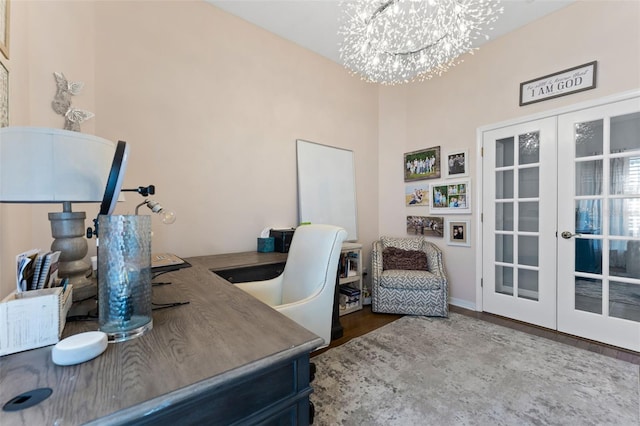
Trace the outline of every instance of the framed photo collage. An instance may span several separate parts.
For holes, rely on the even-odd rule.
[[[405,206],[408,208],[421,207],[428,209],[428,215],[407,214],[406,227],[408,235],[420,235],[429,237],[444,238],[448,245],[470,247],[470,219],[459,220],[451,218],[446,218],[441,215],[471,214],[471,183],[469,178],[468,159],[468,150],[449,151],[442,158],[440,145],[420,150],[404,153]],[[441,180],[443,174],[445,179]]]

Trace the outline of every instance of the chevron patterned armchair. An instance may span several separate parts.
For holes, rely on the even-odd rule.
[[[424,237],[416,238],[399,238],[382,236],[380,240],[373,243],[372,258],[372,312],[448,317],[448,285],[441,250],[434,244],[428,241]]]

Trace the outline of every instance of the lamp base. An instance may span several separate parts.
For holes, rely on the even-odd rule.
[[[95,278],[91,278],[91,265],[84,259],[88,252],[88,246],[85,236],[85,222],[86,216],[85,212],[72,212],[70,203],[64,203],[64,212],[48,213],[51,225],[52,235],[54,240],[51,246],[51,251],[61,251],[57,275],[61,278],[68,278],[74,289],[73,302],[97,296],[97,283]]]
[[[73,285],[73,297],[72,301],[75,302],[97,297],[97,278],[92,276],[92,277],[81,279],[77,278],[72,281],[70,278],[69,283]]]

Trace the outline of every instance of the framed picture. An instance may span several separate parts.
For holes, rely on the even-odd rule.
[[[430,194],[431,198],[430,211],[431,214],[443,214],[452,213],[471,214],[471,192],[469,179],[464,181],[432,183],[430,186]]]
[[[9,59],[9,0],[0,0],[0,50],[6,59]]]
[[[415,184],[405,186],[405,198],[406,206],[429,206],[429,185],[425,183],[413,183]]]
[[[436,147],[433,147],[418,151],[409,152],[404,154],[404,177],[405,182],[419,180],[440,178],[440,146]]]
[[[457,178],[464,177],[468,176],[468,150],[463,150],[461,151],[455,151],[447,153],[445,159],[445,165],[446,174],[447,178]]]
[[[7,127],[9,124],[9,77],[8,79],[9,73],[5,67],[0,61],[0,127]]]
[[[406,223],[408,235],[416,235],[442,238],[444,234],[444,217],[416,216],[407,216],[407,221]]]
[[[463,246],[470,247],[470,237],[469,220],[448,220],[446,228],[446,241],[448,245],[457,246]]]

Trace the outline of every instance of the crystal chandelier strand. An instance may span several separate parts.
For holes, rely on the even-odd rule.
[[[408,56],[417,54],[427,50],[443,40],[448,35],[443,35],[438,39],[431,43],[427,45],[413,50],[393,52],[394,51],[385,50],[384,53],[394,56]],[[398,4],[398,0],[389,0],[376,9],[372,16],[365,21],[366,25],[370,26],[380,14],[384,13],[391,5]]]
[[[341,3],[343,14],[339,32],[343,39],[340,46],[340,55],[346,67],[354,74],[360,75],[363,80],[384,84],[395,84],[428,79],[445,72],[451,67],[462,61],[460,55],[474,51],[472,44],[502,12],[498,0],[388,0],[382,1],[360,0],[348,0]]]

